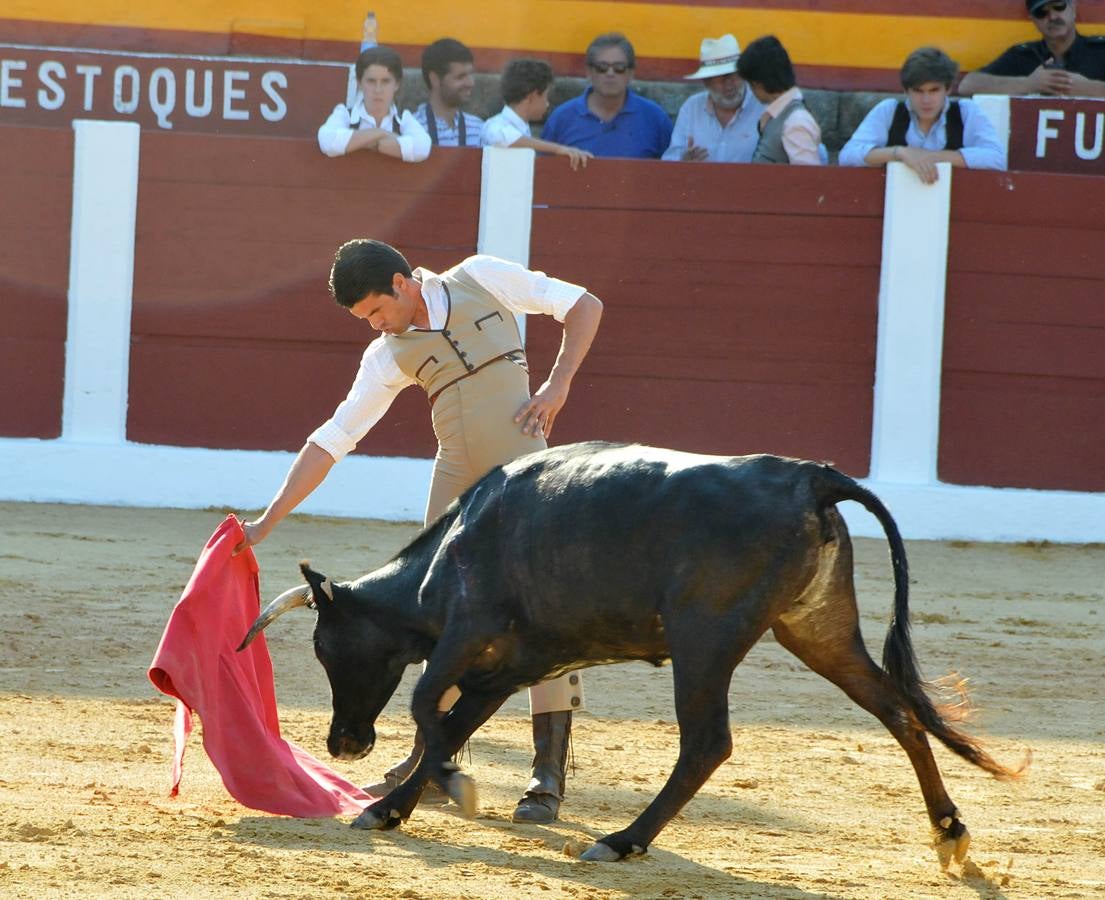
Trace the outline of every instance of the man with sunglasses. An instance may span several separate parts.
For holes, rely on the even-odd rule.
[[[588,150],[597,157],[660,158],[669,145],[672,131],[672,120],[659,105],[629,89],[635,64],[634,48],[627,38],[618,32],[597,36],[586,50],[586,61],[591,83],[581,95],[558,106],[551,114],[542,132],[543,140]]]
[[[1037,94],[1085,97],[1105,97],[1105,36],[1084,36],[1075,29],[1076,0],[1026,0],[1026,8],[1043,40],[1012,46],[991,63],[965,76],[959,87],[959,93],[969,96],[978,93],[1018,95]]]

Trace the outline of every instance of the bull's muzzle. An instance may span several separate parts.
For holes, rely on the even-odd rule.
[[[374,746],[376,737],[374,728],[369,729],[367,736],[358,735],[347,729],[332,727],[327,739],[327,747],[330,754],[335,758],[348,761],[360,759],[370,753]]]

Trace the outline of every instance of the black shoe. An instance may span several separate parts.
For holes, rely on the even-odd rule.
[[[516,823],[531,824],[548,824],[557,820],[561,799],[553,795],[527,792],[519,802],[512,816],[512,821]]]

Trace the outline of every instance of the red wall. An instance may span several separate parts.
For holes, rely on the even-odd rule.
[[[0,343],[0,435],[10,437],[57,438],[61,432],[72,194],[73,130],[0,126]]]
[[[364,348],[376,334],[333,302],[326,287],[335,248],[353,237],[375,237],[399,246],[414,264],[440,269],[475,251],[482,156],[475,151],[438,152],[419,166],[361,153],[333,160],[321,156],[314,141],[144,133],[141,153],[128,437],[137,442],[243,449],[298,449],[306,435],[324,421],[349,388]],[[406,390],[385,419],[359,447],[367,454],[431,456],[435,447],[424,395]]]
[[[607,305],[600,335],[557,426],[557,442],[594,438],[636,441],[722,454],[769,452],[831,460],[853,475],[868,473],[884,182],[882,172],[844,169],[812,169],[593,160],[585,171],[572,173],[563,158],[538,159],[531,265],[586,286]],[[559,328],[549,321],[530,320],[528,336],[533,372],[545,374],[559,345]]]
[[[641,441],[717,453],[775,452],[832,460],[852,474],[868,473],[883,181],[880,171],[701,165],[598,160],[574,174],[560,157],[537,160],[531,265],[585,285],[607,304],[603,327],[557,425],[556,442],[590,438]],[[375,236],[398,245],[414,263],[440,270],[475,250],[481,155],[473,151],[438,151],[420,166],[360,155],[328,161],[310,140],[144,133],[141,148],[128,439],[143,442],[223,448],[294,450],[344,396],[372,331],[331,302],[325,284],[334,249],[351,236]],[[953,196],[938,477],[949,483],[1105,491],[1105,219],[1105,179],[1086,176],[958,171]],[[61,431],[73,141],[71,129],[0,126],[0,360],[0,435],[55,438]],[[423,395],[408,390],[359,449],[366,454],[431,456],[435,448]],[[557,323],[538,317],[528,324],[535,384],[547,373],[561,338]]]
[[[1032,488],[1105,491],[1105,177],[956,171],[952,199],[938,477],[950,483]]]

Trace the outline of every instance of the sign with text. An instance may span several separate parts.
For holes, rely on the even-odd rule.
[[[144,128],[194,132],[305,137],[314,134],[333,108],[346,98],[350,66],[333,63],[304,63],[288,60],[257,61],[223,57],[191,57],[25,48],[0,46],[0,124],[53,125],[68,127],[71,120],[81,118],[136,121]]]
[[[1010,98],[1009,169],[1105,175],[1105,101],[1092,99],[1042,98]]]

